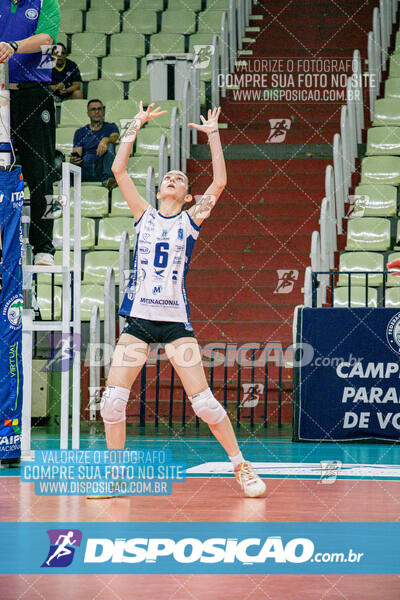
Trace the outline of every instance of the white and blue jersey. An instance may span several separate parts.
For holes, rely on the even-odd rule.
[[[159,321],[181,322],[190,325],[190,312],[185,285],[185,280],[191,258],[193,248],[201,227],[197,226],[185,209],[175,216],[169,217],[162,216],[154,207],[149,206],[135,225],[137,239],[134,254],[132,271],[127,289],[120,310],[119,315]]]

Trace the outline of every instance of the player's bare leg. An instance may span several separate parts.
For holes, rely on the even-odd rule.
[[[164,347],[168,357],[177,373],[188,396],[191,401],[194,412],[208,424],[213,434],[226,451],[232,463],[238,483],[239,483],[247,496],[258,496],[265,492],[266,487],[263,481],[258,477],[250,463],[246,462],[241,454],[233,428],[229,418],[222,406],[214,397],[208,386],[197,340],[191,337],[178,339]]]
[[[124,333],[121,336],[115,349],[107,381],[107,389],[114,387],[121,391],[124,398],[128,397],[133,384],[147,359],[149,351],[149,345],[141,340],[129,334]],[[115,423],[104,422],[105,428],[107,447],[109,449],[123,449],[126,441],[126,423],[125,418],[119,422]]]

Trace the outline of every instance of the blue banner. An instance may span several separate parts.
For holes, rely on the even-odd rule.
[[[400,440],[400,312],[396,309],[379,308],[375,309],[303,308],[301,323],[301,342],[303,350],[299,368],[298,439],[319,441],[354,440],[374,438],[384,440]]]
[[[81,574],[254,574],[272,573],[279,574],[400,574],[400,561],[397,550],[400,533],[400,523],[242,523],[212,522],[156,523],[152,522],[120,523],[28,523],[0,523],[0,537],[8,542],[0,545],[0,574]]]
[[[22,385],[22,310],[23,306],[22,287],[22,270],[21,247],[22,238],[21,221],[21,213],[24,196],[24,185],[20,168],[9,172],[0,170],[0,231],[1,245],[0,278],[1,283],[0,298],[0,459],[20,457],[21,437]]]

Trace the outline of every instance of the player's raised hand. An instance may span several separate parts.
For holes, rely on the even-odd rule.
[[[393,276],[400,276],[400,259],[396,259],[387,264],[386,268],[391,270],[391,272],[389,274]]]
[[[188,123],[189,126],[194,128],[201,132],[206,133],[204,134],[210,135],[211,133],[218,132],[218,119],[221,111],[221,107],[217,107],[212,110],[208,109],[207,121],[201,114],[200,116],[201,122],[202,120],[202,125],[192,123]]]
[[[135,117],[135,119],[139,119],[142,125],[155,118],[162,115],[167,113],[167,110],[162,110],[160,106],[153,110],[155,103],[150,104],[147,108],[147,110],[143,110],[143,102],[140,100],[139,111]]]

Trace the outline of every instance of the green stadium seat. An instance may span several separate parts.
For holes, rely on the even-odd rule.
[[[76,130],[76,127],[60,127],[56,129],[56,149],[61,151],[65,153],[68,158],[72,152],[73,144],[73,140],[74,134]]]
[[[167,33],[161,32],[151,36],[150,45],[150,53],[160,53],[164,54],[173,53],[185,53],[185,39],[183,35],[178,35],[174,33]]]
[[[137,113],[139,109],[139,103],[132,100],[121,100],[123,101],[112,102],[108,102],[106,108],[106,119],[107,121],[116,123],[120,128],[122,133],[122,127],[121,120],[127,120],[131,121]]]
[[[111,36],[110,54],[120,56],[130,56],[143,57],[145,54],[145,38],[143,34],[137,33],[118,33]]]
[[[221,23],[222,15],[224,11],[220,10],[209,9],[199,14],[198,25],[198,33],[204,33],[202,32],[208,33],[219,34],[221,30]]]
[[[126,230],[128,232],[130,240],[130,246],[132,250],[135,244],[136,234],[134,228],[134,221],[133,217],[110,217],[102,219],[99,224],[99,229],[97,249],[112,250],[119,250],[122,232]]]
[[[399,103],[397,99],[393,98],[382,98],[375,101],[373,127],[380,126],[400,126],[400,112]]]
[[[400,306],[400,288],[398,287],[394,287],[386,289],[385,300],[385,307],[388,308],[399,308]]]
[[[83,26],[83,14],[81,10],[75,9],[63,9],[61,12],[61,16],[60,27],[61,31],[72,34],[82,32]]]
[[[385,83],[385,93],[384,97],[387,98],[395,98],[399,99],[400,97],[400,75],[399,77],[387,79]]]
[[[104,321],[104,285],[88,284],[81,284],[81,321],[90,321],[93,306],[96,305],[99,307],[100,316],[100,320]]]
[[[71,54],[72,53],[76,55],[79,54],[89,56],[101,57],[106,55],[106,36],[101,33],[88,33],[77,33],[72,36]]]
[[[93,218],[98,217],[105,217],[108,213],[108,191],[105,187],[101,187],[94,185],[89,185],[81,187],[81,215],[84,217],[89,217]],[[72,189],[71,200],[71,208],[73,211],[74,205],[74,194]]]
[[[398,50],[398,48],[395,53],[390,58],[389,78],[391,79],[400,77],[400,54]]]
[[[367,271],[372,273],[375,271],[383,272],[384,268],[384,259],[382,253],[368,252],[345,252],[340,255],[340,259],[339,268],[340,274],[337,282],[337,286],[348,286],[350,281],[350,286],[366,286],[367,282],[367,276],[364,274],[355,274],[360,271]],[[368,287],[377,287],[383,284],[383,275],[371,275],[368,276]],[[345,272],[352,272],[351,277],[341,274]]]
[[[120,81],[131,81],[137,79],[138,72],[137,65],[137,61],[136,57],[128,56],[108,56],[102,59],[102,66],[101,68],[102,78]]]
[[[89,82],[88,87],[88,99],[94,98],[98,98],[105,104],[108,102],[118,100],[118,99],[123,100],[124,94],[123,82],[119,81],[114,81],[107,79],[101,79]]]
[[[123,32],[129,32],[145,34],[152,34],[157,32],[157,15],[156,11],[140,9],[127,10],[123,15]]]
[[[130,176],[136,184],[137,182],[142,185],[145,185],[146,181],[148,167],[152,166],[154,170],[156,183],[157,185],[158,175],[158,157],[154,156],[144,155],[129,158],[128,163],[127,169]]]
[[[361,169],[361,184],[375,184],[398,185],[400,182],[400,157],[380,156],[368,157],[362,160]]]
[[[60,8],[60,12],[63,13],[67,8],[67,10],[72,9],[78,9],[84,11],[86,11],[87,7],[87,0],[60,0],[59,2]]]
[[[95,242],[95,224],[94,219],[83,217],[81,219],[81,248],[84,250],[94,248]],[[63,239],[62,232],[62,219],[58,219],[54,221],[53,238],[53,243],[55,248],[61,248]],[[73,247],[74,243],[73,220],[71,218],[71,225],[70,246]]]
[[[386,281],[386,285],[390,287],[400,287],[400,278],[396,276],[394,276],[388,275]],[[392,261],[400,258],[400,252],[393,252],[387,255],[387,263],[389,263]]]
[[[351,308],[359,308],[366,307],[366,291],[365,287],[359,287],[351,286],[350,305]],[[349,301],[348,288],[344,287],[337,287],[334,291],[334,307],[341,308],[348,307]],[[377,308],[378,302],[378,294],[376,288],[368,288],[368,307]]]
[[[162,11],[164,8],[164,0],[131,0],[130,3],[130,7],[132,10],[135,9],[144,9],[149,10]]]
[[[103,9],[101,10],[89,10],[86,15],[86,31],[91,33],[93,32],[97,32],[105,34],[112,34],[120,32],[120,16],[118,11]]]
[[[168,8],[176,10],[184,10],[188,9],[193,11],[198,12],[202,10],[202,0],[168,0]]]
[[[360,251],[364,250],[375,251],[383,251],[391,249],[390,220],[376,217],[365,217],[363,218],[355,218],[348,221],[346,250],[351,250]]]
[[[39,307],[42,320],[48,321],[52,319],[52,298],[54,302],[54,313],[53,320],[61,320],[62,290],[59,286],[54,286],[54,296],[52,296],[52,289],[51,285],[42,283],[37,286],[36,297]]]
[[[146,107],[150,102],[150,86],[148,77],[146,79],[140,78],[140,79],[129,84],[129,99],[139,103],[141,99]]]
[[[135,155],[153,155],[158,157],[160,145],[161,135],[166,134],[167,135],[168,145],[168,153],[170,153],[170,149],[169,136],[167,130],[160,128],[154,128],[146,128],[141,131],[137,137],[136,144],[136,148]]]
[[[84,263],[84,272],[83,283],[89,283],[104,284],[107,268],[110,266],[114,268],[116,285],[119,285],[119,252],[107,250],[97,250],[92,252],[88,252],[85,256]]]
[[[132,213],[130,209],[119,188],[115,188],[112,193],[111,210],[110,217],[131,217]],[[145,188],[144,186],[137,186],[136,187],[141,196],[144,198],[146,197]],[[144,189],[144,195],[142,194]]]
[[[125,2],[124,0],[91,0],[91,10],[104,10],[105,7],[108,10],[119,11],[123,11]]]
[[[180,124],[182,124],[182,102],[175,100],[163,100],[156,104],[158,105],[163,109],[168,111],[167,114],[162,115],[156,119],[152,120],[147,123],[146,128],[152,128],[159,127],[168,129],[170,128],[171,116],[172,110],[175,106],[179,108],[179,112]]]
[[[386,126],[380,127],[372,127],[368,129],[367,136],[367,146],[366,155],[400,155],[400,127]]]
[[[178,34],[191,34],[195,32],[196,22],[196,16],[193,11],[185,10],[186,11],[178,10],[167,10],[162,15],[162,25],[161,29],[163,33]]]
[[[89,122],[89,118],[87,112],[87,100],[83,99],[78,99],[74,100],[65,100],[61,105],[60,123],[59,127],[71,127],[73,126],[77,128],[82,126]]]
[[[123,196],[119,188],[115,188],[112,193],[111,210],[110,217],[119,216],[131,217],[132,213],[131,210]],[[135,187],[142,198],[146,200],[146,186],[135,183]]]
[[[89,81],[98,79],[98,62],[97,57],[90,56],[86,56],[81,54],[71,54],[67,57],[78,65],[81,75],[83,81]]]
[[[392,217],[397,215],[397,187],[386,185],[367,185],[363,184],[356,187],[354,193],[355,196],[361,196],[366,197],[365,199],[361,198],[358,201],[356,198],[354,209],[350,216],[355,217],[371,216],[378,217]]]

